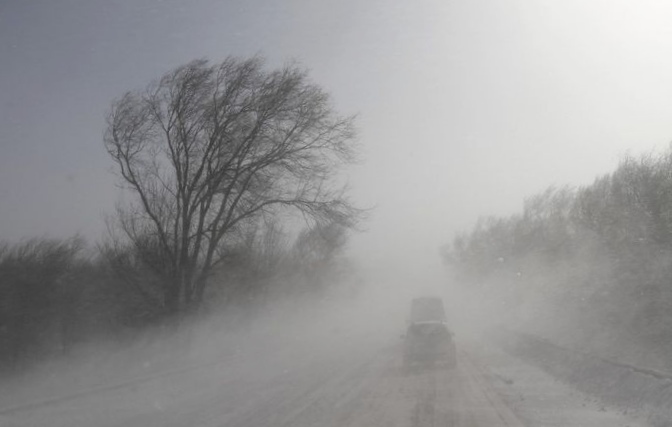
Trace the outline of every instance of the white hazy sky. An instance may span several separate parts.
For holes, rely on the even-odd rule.
[[[191,59],[205,57],[218,61],[228,55],[264,54],[274,66],[294,57],[311,70],[312,78],[330,92],[342,113],[358,113],[364,159],[349,175],[355,201],[376,208],[364,232],[352,240],[351,249],[371,265],[419,272],[438,266],[438,247],[451,239],[454,232],[471,227],[479,215],[508,214],[520,209],[523,198],[552,184],[589,184],[596,175],[609,172],[626,152],[639,153],[665,148],[672,139],[672,4],[667,1],[566,0],[562,1],[442,0],[340,0],[336,1],[204,0],[0,0],[0,239],[10,240],[43,235],[63,237],[79,233],[96,240],[103,232],[103,213],[111,211],[119,195],[102,142],[105,115],[112,99]]]

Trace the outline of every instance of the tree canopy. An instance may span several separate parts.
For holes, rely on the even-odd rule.
[[[349,201],[345,189],[338,181],[339,168],[356,158],[354,117],[339,115],[331,104],[327,93],[309,79],[307,72],[293,64],[269,71],[260,57],[244,59],[229,57],[217,65],[199,59],[168,72],[142,90],[129,92],[113,103],[107,121],[104,144],[115,164],[122,183],[134,196],[132,203],[118,208],[118,225],[146,264],[162,280],[162,303],[170,313],[199,304],[202,299],[209,274],[225,258],[227,238],[244,225],[292,208],[314,222],[329,222],[348,227],[355,225],[360,213]]]

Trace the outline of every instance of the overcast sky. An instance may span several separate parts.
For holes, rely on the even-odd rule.
[[[377,206],[363,234],[352,240],[352,252],[375,266],[400,266],[415,271],[438,266],[438,247],[452,238],[453,232],[471,227],[480,215],[513,213],[521,208],[523,198],[552,184],[582,185],[613,169],[624,154],[664,149],[672,139],[672,3],[648,1],[356,0],[313,1],[127,0],[0,0],[0,240],[14,240],[34,236],[66,237],[78,233],[94,240],[103,234],[103,214],[111,211],[119,195],[102,142],[105,115],[111,101],[127,90],[139,88],[170,69],[192,59],[205,57],[217,61],[228,55],[264,54],[272,67],[294,58],[311,71],[311,77],[333,95],[334,102],[343,113],[358,113],[364,159],[349,175],[354,197],[363,206]]]

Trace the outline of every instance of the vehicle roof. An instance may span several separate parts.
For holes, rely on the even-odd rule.
[[[430,322],[435,321],[442,322],[446,320],[446,315],[442,299],[438,297],[419,297],[413,299],[411,303],[410,322],[414,323],[417,322]]]
[[[440,325],[447,326],[447,322],[445,321],[436,320],[432,321],[421,321],[411,322],[410,325]]]

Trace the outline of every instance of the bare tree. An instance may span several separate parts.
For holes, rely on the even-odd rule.
[[[336,223],[325,223],[314,227],[305,229],[298,235],[293,248],[297,266],[299,266],[304,278],[308,285],[322,291],[325,284],[337,279],[338,268],[344,259],[340,256],[344,250],[348,240],[347,229]]]
[[[342,117],[335,112],[326,93],[310,81],[306,72],[292,65],[268,72],[261,58],[242,59],[230,57],[213,66],[205,60],[197,60],[171,71],[142,91],[128,92],[112,105],[104,138],[106,149],[115,162],[123,184],[136,195],[134,203],[118,209],[118,221],[124,233],[163,279],[163,304],[169,312],[198,306],[203,296],[209,274],[222,259],[227,238],[236,228],[265,215],[273,216],[291,207],[314,221],[334,221],[345,226],[353,226],[360,212],[347,201],[344,187],[338,185],[336,175],[340,166],[355,160],[353,117]]]

